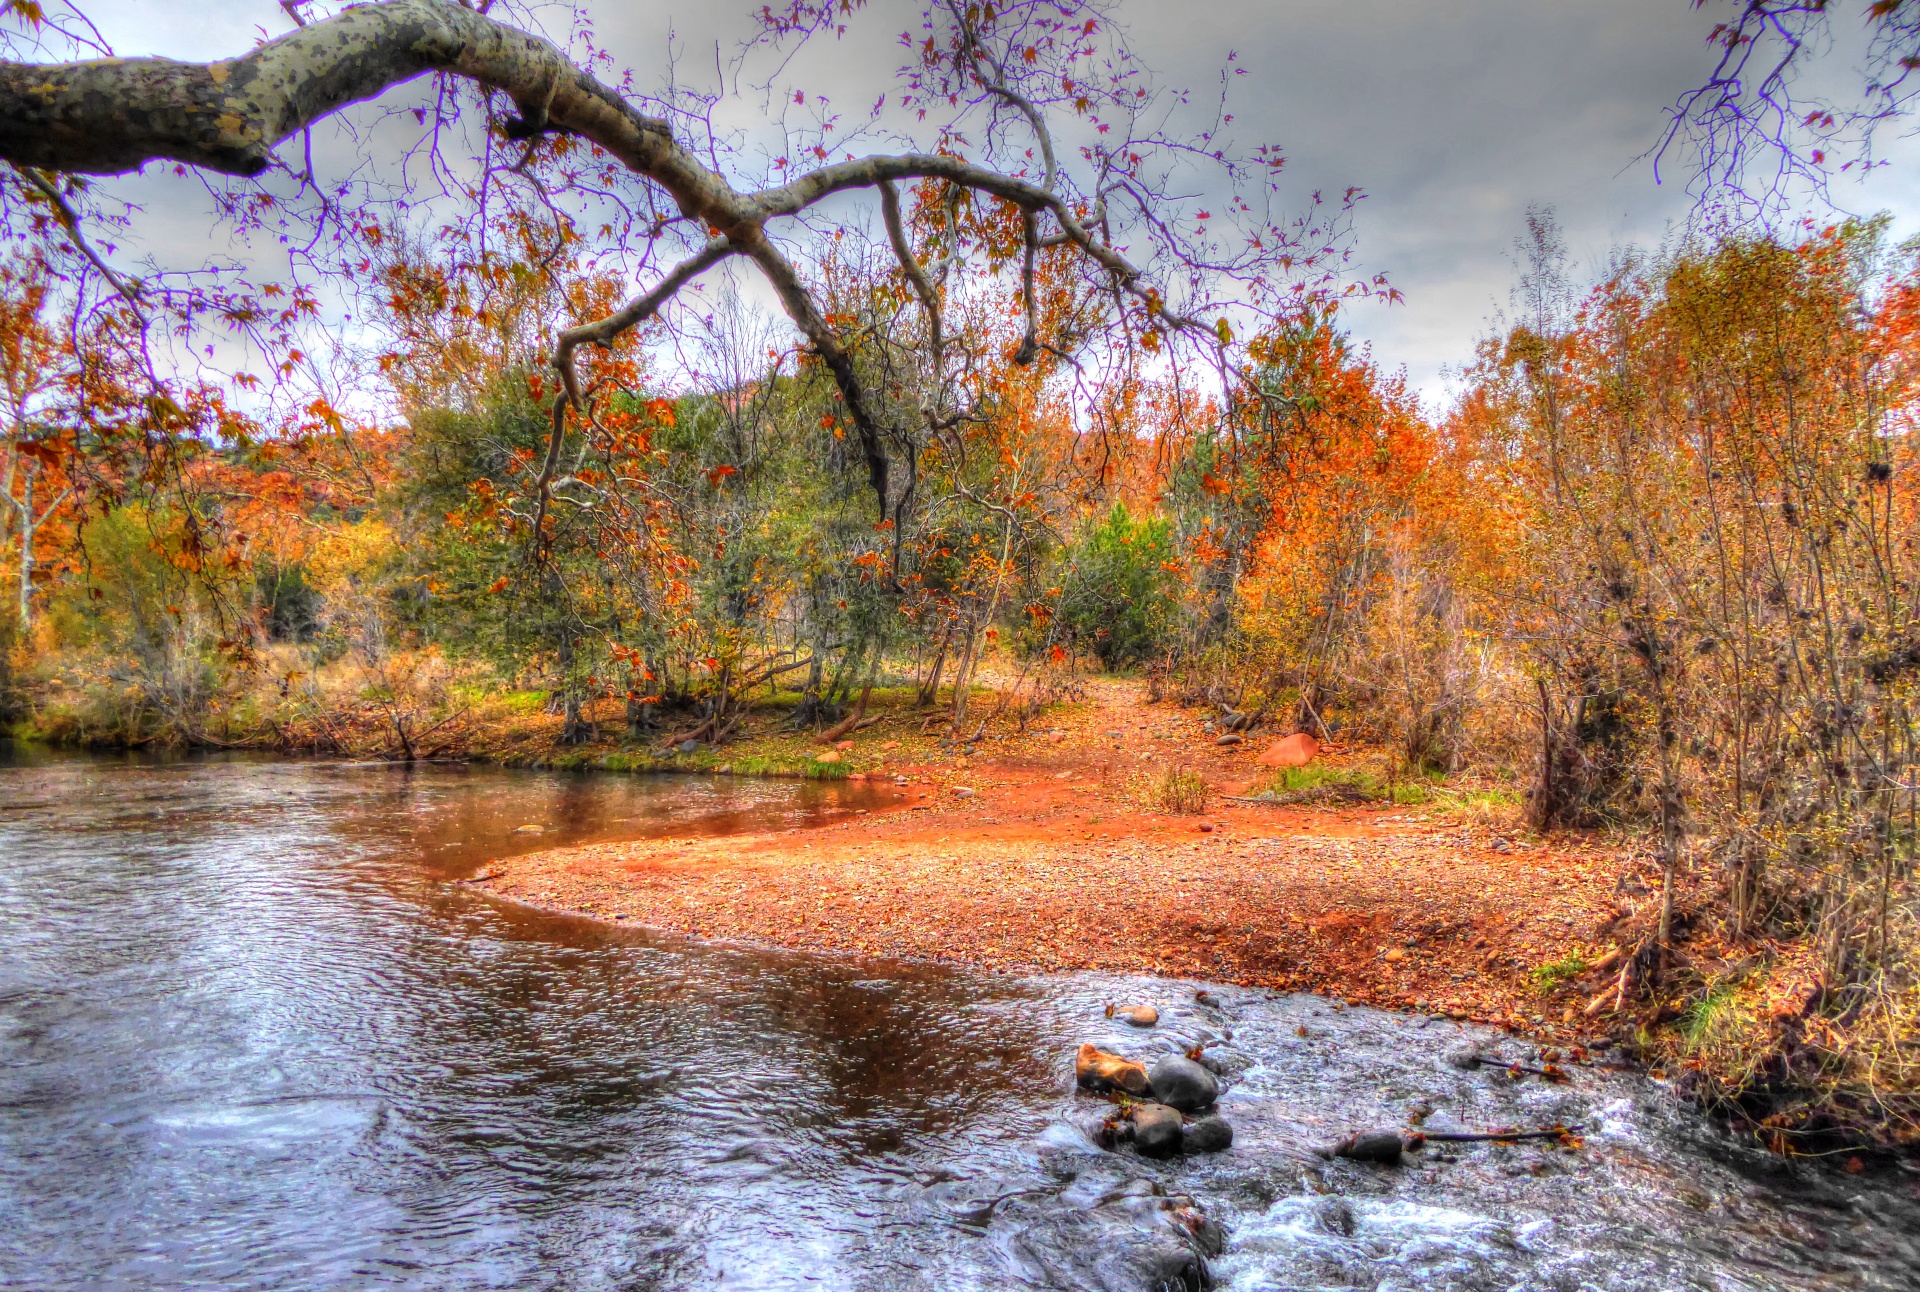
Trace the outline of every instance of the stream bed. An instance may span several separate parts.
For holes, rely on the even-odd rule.
[[[1221,986],[1086,974],[1017,979],[946,967],[708,944],[502,904],[457,882],[499,855],[588,840],[808,826],[881,803],[881,787],[219,758],[175,760],[16,755],[0,772],[0,1288],[11,1289],[1094,1289],[1473,1289],[1920,1289],[1920,1202],[1912,1177],[1856,1177],[1775,1158],[1730,1138],[1646,1077],[1586,1067],[1560,1086],[1448,1063],[1463,1042],[1521,1044],[1454,1024]],[[1085,1040],[1143,1058],[1224,1037],[1240,1071],[1220,1099],[1236,1140],[1225,1154],[1157,1162],[1097,1149],[1085,1133],[1102,1106],[1073,1090],[1073,1051]],[[1311,1149],[1359,1128],[1402,1126],[1425,1105],[1434,1129],[1580,1123],[1582,1147],[1434,1145],[1397,1168],[1318,1158]],[[1105,1017],[1107,1003],[1157,1005],[1161,1026],[1140,1032]]]

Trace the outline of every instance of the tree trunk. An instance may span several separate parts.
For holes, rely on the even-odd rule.
[[[943,634],[930,671],[918,692],[916,698],[916,707],[923,707],[936,702],[938,689],[943,672],[953,632],[950,624]]]
[[[20,544],[18,606],[18,618],[23,631],[31,627],[31,598],[32,576],[35,564],[34,543],[37,527],[34,516],[34,487],[37,473],[29,471],[24,480],[22,500],[18,503],[20,522]]]

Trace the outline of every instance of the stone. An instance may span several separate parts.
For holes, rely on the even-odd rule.
[[[1377,1130],[1358,1133],[1343,1141],[1332,1150],[1332,1155],[1357,1161],[1388,1165],[1398,1165],[1402,1160],[1403,1144],[1398,1131]]]
[[[1305,732],[1294,734],[1269,744],[1259,757],[1258,762],[1264,766],[1278,768],[1305,766],[1315,758],[1321,749],[1317,739]]]
[[[842,755],[837,751],[828,751],[816,755],[813,760],[818,764],[833,764],[842,761]]]
[[[963,799],[968,799],[974,797],[977,791],[970,787],[956,786],[952,791],[956,797]]]
[[[1469,1044],[1452,1048],[1445,1053],[1444,1060],[1448,1065],[1466,1071],[1472,1071],[1489,1062],[1488,1056],[1477,1046]]]
[[[1249,1055],[1237,1049],[1223,1045],[1213,1045],[1202,1051],[1198,1062],[1223,1081],[1230,1081],[1251,1068],[1255,1062]]]
[[[1167,1055],[1157,1060],[1149,1075],[1150,1088],[1155,1099],[1183,1112],[1196,1112],[1211,1106],[1218,1097],[1218,1082],[1214,1075],[1196,1061],[1177,1055]]]
[[[1182,1152],[1189,1155],[1221,1152],[1230,1147],[1233,1140],[1232,1128],[1224,1118],[1215,1115],[1201,1118],[1183,1127],[1181,1146]]]
[[[1386,951],[1384,955],[1384,959],[1387,963],[1396,964],[1405,960],[1406,954],[1404,950],[1399,948],[1393,948]]]
[[[701,747],[700,741],[688,739],[680,743],[678,747],[678,752],[682,754],[692,754],[697,752]]]
[[[544,832],[544,826],[529,823],[518,826],[514,829],[513,833],[520,834],[539,834]]]
[[[1148,1028],[1155,1026],[1160,1021],[1156,1007],[1142,1004],[1117,1011],[1115,1016],[1135,1027]]]
[[[1237,733],[1230,732],[1217,737],[1215,742],[1217,746],[1236,746],[1243,743],[1244,737]]]
[[[1076,1057],[1075,1073],[1078,1085],[1098,1093],[1118,1091],[1137,1097],[1146,1097],[1151,1087],[1149,1074],[1142,1064],[1099,1049],[1090,1042],[1080,1047]]]
[[[1163,1104],[1147,1102],[1133,1105],[1129,1111],[1129,1118],[1133,1125],[1133,1145],[1141,1155],[1149,1157],[1169,1157],[1181,1152],[1183,1141],[1183,1120],[1179,1111]]]

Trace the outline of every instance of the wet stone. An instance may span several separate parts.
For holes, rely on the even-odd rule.
[[[1221,1081],[1232,1081],[1253,1066],[1254,1060],[1244,1052],[1230,1046],[1216,1045],[1204,1050],[1197,1061]]]
[[[1126,1008],[1116,1012],[1116,1016],[1134,1027],[1145,1028],[1155,1027],[1159,1020],[1159,1014],[1155,1007],[1143,1004]]]
[[[1183,1123],[1181,1115],[1176,1109],[1157,1103],[1143,1103],[1132,1106],[1129,1115],[1133,1128],[1133,1143],[1136,1150],[1145,1157],[1169,1157],[1181,1152],[1183,1141]]]
[[[1378,1130],[1358,1133],[1333,1148],[1331,1155],[1356,1161],[1388,1165],[1399,1165],[1404,1152],[1402,1140],[1398,1132],[1389,1130]]]
[[[1090,1289],[1106,1292],[1200,1292],[1214,1286],[1206,1258],[1220,1250],[1222,1236],[1218,1227],[1184,1199],[1157,1197],[1150,1188],[1116,1192],[1092,1207],[1068,1205],[1062,1197],[1024,1197],[1009,1199],[996,1209],[989,1224],[988,1239],[1009,1267],[1013,1285]]]
[[[1232,1127],[1223,1117],[1209,1116],[1194,1121],[1183,1128],[1181,1147],[1183,1153],[1190,1155],[1222,1152],[1231,1146],[1233,1138]]]
[[[1151,1080],[1144,1065],[1105,1051],[1089,1043],[1081,1046],[1076,1056],[1076,1081],[1082,1087],[1097,1093],[1117,1091],[1138,1097],[1148,1094]]]
[[[1178,1055],[1161,1057],[1154,1065],[1149,1078],[1151,1091],[1157,1100],[1183,1112],[1196,1112],[1211,1106],[1217,1099],[1219,1088],[1215,1075],[1197,1062]]]

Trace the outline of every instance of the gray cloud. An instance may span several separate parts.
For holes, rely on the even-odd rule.
[[[1349,322],[1387,367],[1405,366],[1414,384],[1433,402],[1444,396],[1443,369],[1463,362],[1505,298],[1514,273],[1509,253],[1530,203],[1555,207],[1579,265],[1596,273],[1621,242],[1656,243],[1686,217],[1692,203],[1679,172],[1659,187],[1643,155],[1661,134],[1663,107],[1702,76],[1710,58],[1703,39],[1713,19],[1682,0],[1345,0],[1125,0],[1118,10],[1136,49],[1167,83],[1189,85],[1208,99],[1229,50],[1250,73],[1232,84],[1241,141],[1271,141],[1285,148],[1298,191],[1359,186],[1369,194],[1356,223],[1359,258],[1367,271],[1384,270],[1406,297],[1404,305],[1356,305]],[[742,0],[689,7],[585,1],[601,42],[645,84],[658,84],[674,52],[683,82],[706,85],[715,81],[715,48],[729,52],[750,29]],[[204,58],[241,49],[261,30],[283,30],[285,20],[268,0],[112,0],[98,11],[122,51]],[[811,47],[791,70],[793,81],[837,93],[842,108],[861,115],[902,55],[892,36],[912,23],[915,5],[879,0],[857,15],[852,38]],[[1914,146],[1904,142],[1890,154],[1897,163],[1838,195],[1856,210],[1891,209],[1902,233],[1920,226]],[[720,105],[723,118],[743,125],[757,115],[762,97],[745,83]],[[1832,74],[1848,71],[1844,51]]]

